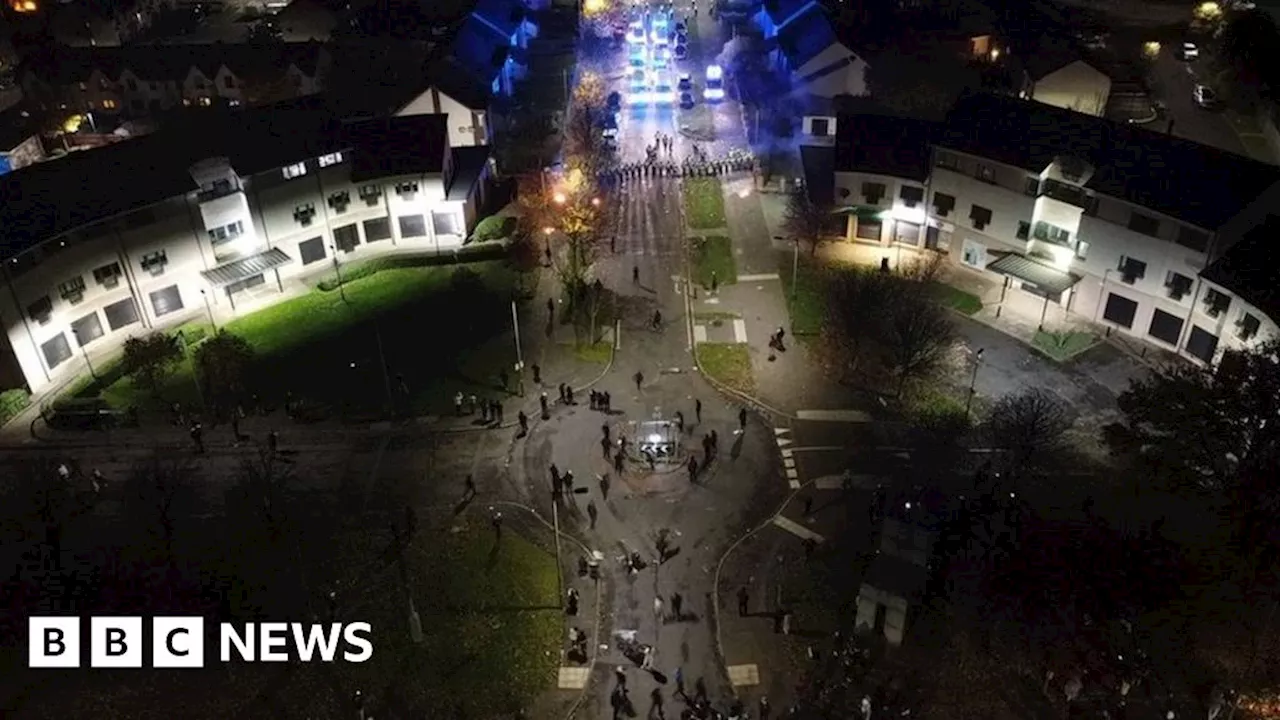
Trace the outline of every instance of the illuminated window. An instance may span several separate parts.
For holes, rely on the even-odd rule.
[[[110,110],[118,108],[118,103],[112,99],[106,99],[102,101],[102,105],[103,109]]]
[[[213,100],[209,97],[200,97],[198,100],[199,105],[206,107],[210,106]]]
[[[285,167],[281,170],[285,179],[291,179],[303,176],[307,172],[305,163],[297,163]]]
[[[34,0],[13,0],[11,7],[15,12],[22,13],[29,13],[38,11],[38,6]]]
[[[338,152],[320,156],[318,160],[320,167],[327,167],[341,163],[343,161],[343,157],[342,153]]]

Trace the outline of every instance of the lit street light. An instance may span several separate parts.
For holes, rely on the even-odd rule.
[[[557,192],[553,197],[553,201],[557,204],[563,205],[567,202],[567,198],[562,192]]]
[[[974,354],[974,360],[969,389],[966,404],[966,421],[970,416],[971,407],[975,391],[976,379],[977,373],[983,358],[984,348],[979,348]]]

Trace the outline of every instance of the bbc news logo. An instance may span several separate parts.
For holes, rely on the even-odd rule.
[[[236,659],[246,662],[287,662],[295,658],[302,662],[366,662],[372,657],[371,626],[365,622],[314,624],[268,622],[239,626],[229,623],[219,624],[219,661],[225,663]],[[91,617],[89,621],[89,668],[144,668],[144,649],[147,645],[143,617]],[[189,616],[162,616],[150,618],[150,668],[204,668],[206,658],[204,618]],[[79,617],[40,616],[29,618],[29,668],[81,668],[83,620]]]

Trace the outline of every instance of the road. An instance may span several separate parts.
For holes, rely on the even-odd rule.
[[[1242,155],[1248,156],[1248,152],[1222,111],[1206,110],[1197,106],[1193,98],[1193,88],[1197,83],[1214,84],[1206,75],[1208,68],[1203,62],[1185,63],[1174,57],[1174,48],[1163,47],[1152,69],[1151,77],[1154,94],[1167,106],[1167,115],[1173,124],[1172,131],[1174,135]],[[1152,130],[1168,132],[1168,120],[1147,126]]]

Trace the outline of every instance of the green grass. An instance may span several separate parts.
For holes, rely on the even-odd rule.
[[[720,181],[715,178],[703,178],[699,177],[683,180],[683,196],[687,227],[696,230],[723,228],[727,225],[725,214],[723,193]]]
[[[530,706],[538,695],[554,688],[563,629],[554,556],[508,529],[497,543],[485,516],[464,521],[456,530],[445,528],[420,531],[408,556],[416,603],[425,637],[421,646],[409,642],[403,597],[400,592],[385,592],[372,599],[373,606],[358,616],[373,623],[374,656],[369,662],[341,667],[353,686],[380,690],[392,684],[418,717],[511,717],[515,709]]]
[[[30,399],[30,395],[25,389],[17,388],[0,392],[0,426],[2,426],[28,406]]]
[[[742,393],[751,394],[755,392],[755,383],[748,345],[735,343],[699,343],[697,347],[698,359],[703,371],[713,378]]]
[[[608,364],[612,357],[612,344],[608,342],[598,342],[593,344],[582,344],[574,346],[574,353],[575,357],[584,362],[603,365]]]
[[[968,316],[974,315],[982,309],[983,304],[980,298],[973,294],[943,283],[934,283],[932,288],[938,301],[949,308]]]
[[[825,323],[827,298],[826,291],[828,269],[802,259],[798,267],[795,284],[793,288],[791,259],[789,257],[780,271],[786,294],[792,334],[799,336],[817,335],[821,332]]]
[[[1055,361],[1066,362],[1094,346],[1098,341],[1097,337],[1090,333],[1077,331],[1049,332],[1038,330],[1033,339],[1032,345]]]
[[[259,357],[248,383],[266,399],[279,401],[287,391],[322,404],[360,412],[386,405],[386,389],[379,359],[381,347],[393,386],[401,375],[410,389],[409,405],[416,411],[440,411],[449,408],[454,391],[496,395],[496,374],[515,361],[509,342],[490,342],[510,328],[509,299],[518,286],[518,274],[503,262],[494,261],[461,266],[389,268],[344,284],[346,303],[338,291],[315,290],[231,321],[224,327],[248,341]],[[194,404],[197,399],[189,360],[183,360],[161,390],[159,402],[117,372],[114,378],[100,371],[109,382],[89,383],[80,389],[81,396],[96,390],[114,406],[164,407],[175,401]]]
[[[693,277],[695,282],[705,288],[710,288],[712,275],[714,272],[720,285],[730,284],[737,282],[736,264],[734,259],[732,241],[726,236],[708,236],[706,237],[694,237],[690,239],[693,255]]]

